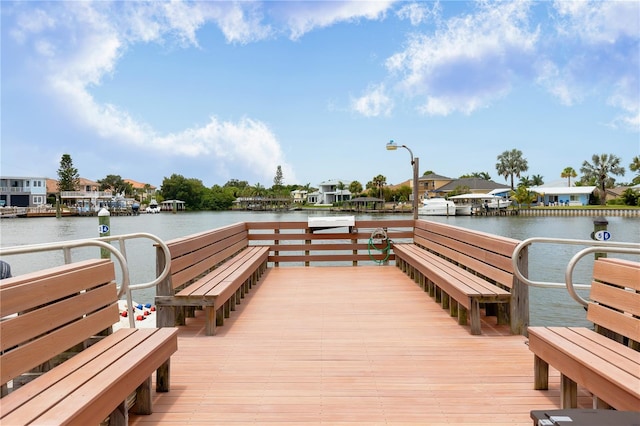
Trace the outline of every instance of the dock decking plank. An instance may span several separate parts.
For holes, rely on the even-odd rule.
[[[187,320],[187,327],[180,327],[179,348],[171,360],[171,392],[154,394],[154,413],[147,416],[130,416],[130,424],[196,424],[236,425],[245,424],[291,425],[309,424],[352,425],[358,424],[413,425],[467,424],[472,425],[531,425],[530,410],[556,409],[559,393],[559,374],[551,369],[550,391],[533,391],[533,356],[527,347],[525,337],[510,335],[508,327],[482,321],[483,336],[473,336],[397,268],[390,266],[359,266],[355,267],[285,267],[268,269],[258,284],[215,336],[204,336],[203,312]],[[591,397],[581,389],[578,404],[584,408],[591,408]]]

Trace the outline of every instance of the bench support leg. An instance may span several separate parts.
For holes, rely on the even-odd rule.
[[[152,408],[151,387],[152,379],[150,375],[136,390],[136,397],[135,402],[131,409],[134,413],[143,415],[147,415],[152,413]]]
[[[577,384],[572,380],[568,377],[561,373],[560,394],[560,408],[564,409],[577,408]]]
[[[128,426],[128,415],[127,404],[124,400],[114,411],[110,413],[109,418],[109,426]]]
[[[468,321],[468,310],[463,306],[458,305],[458,324],[466,326]]]
[[[170,358],[157,369],[156,374],[156,392],[168,392],[170,388]]]
[[[594,395],[593,396],[593,409],[611,409],[612,407],[606,402],[598,397]]]
[[[471,300],[471,311],[470,315],[471,329],[471,335],[480,335],[481,333],[480,305],[477,300]]]
[[[536,354],[534,357],[534,390],[548,390],[549,367],[548,363],[538,356]]]
[[[510,305],[507,303],[499,303],[501,304],[497,304],[497,324],[500,325],[505,325],[510,324]]]
[[[216,326],[223,326],[224,324],[224,305],[215,311],[215,320]]]
[[[216,309],[212,306],[205,306],[205,335],[210,336],[215,335],[216,323]]]

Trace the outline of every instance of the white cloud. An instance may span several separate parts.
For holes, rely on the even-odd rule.
[[[285,21],[287,28],[290,32],[290,38],[294,40],[315,29],[328,27],[339,22],[347,22],[362,19],[376,20],[384,18],[385,12],[395,2],[391,0],[369,1],[347,0],[340,1],[288,2],[270,3],[270,7],[275,14]]]
[[[351,101],[351,109],[367,117],[376,117],[381,115],[388,116],[390,115],[393,108],[393,102],[390,97],[386,95],[384,84],[370,86],[368,89],[366,94],[358,98],[353,98]]]
[[[415,34],[408,40],[406,49],[391,56],[386,62],[387,68],[401,77],[398,87],[410,97],[425,97],[426,103],[419,109],[428,114],[446,115],[456,111],[470,113],[479,108],[488,106],[492,101],[505,95],[523,68],[527,68],[539,35],[538,30],[529,30],[528,18],[529,2],[502,2],[498,3],[480,3],[475,14],[454,17],[445,22],[433,35]]]
[[[221,3],[222,8],[215,8],[216,3],[200,2],[189,4],[180,2],[162,3],[87,3],[67,2],[61,7],[37,13],[37,22],[16,26],[15,38],[23,43],[33,37],[35,55],[40,57],[48,87],[70,111],[75,120],[104,139],[123,145],[134,146],[173,156],[208,158],[220,168],[245,168],[265,178],[272,178],[276,164],[280,164],[288,179],[295,181],[295,175],[291,166],[287,164],[276,137],[265,123],[245,117],[237,122],[223,121],[213,118],[203,126],[190,128],[168,135],[161,135],[149,124],[134,118],[123,106],[98,103],[91,93],[92,86],[101,84],[102,79],[116,69],[119,60],[129,47],[139,42],[164,42],[163,37],[176,37],[180,44],[198,45],[196,32],[209,18],[218,22],[229,41],[243,42],[263,34],[263,28],[245,20],[246,16],[237,4]],[[44,31],[53,28],[57,30],[55,36]],[[18,22],[28,23],[28,19],[18,19]],[[122,12],[127,19],[120,19]]]
[[[589,96],[602,96],[608,104],[624,112],[613,120],[613,126],[626,128],[636,131],[640,130],[640,76],[638,72],[640,65],[640,3],[631,1],[577,1],[573,2],[559,1],[554,4],[558,17],[555,28],[557,35],[556,45],[562,46],[563,55],[548,52],[545,66],[541,67],[538,82],[564,103],[570,105],[580,101]]]
[[[398,17],[402,19],[407,19],[415,26],[425,23],[434,18],[438,18],[441,11],[440,3],[436,0],[431,9],[422,3],[412,3],[402,6],[397,13]]]
[[[637,38],[640,25],[640,4],[635,1],[566,1],[556,1],[554,5],[560,18],[557,27],[558,32],[571,37],[578,36],[589,43],[614,43],[621,37],[628,37]]]

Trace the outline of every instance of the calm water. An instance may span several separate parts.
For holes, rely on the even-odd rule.
[[[233,223],[247,221],[306,221],[309,215],[324,215],[328,213],[298,211],[281,213],[229,212],[201,212],[174,214],[166,213],[150,215],[110,217],[111,235],[146,232],[167,240]],[[427,219],[523,240],[530,237],[549,237],[579,239],[588,239],[593,229],[593,217],[431,217]],[[54,218],[2,219],[0,223],[0,247],[98,237],[98,219],[94,217],[68,217],[58,219]],[[584,309],[571,299],[565,290],[532,288],[530,294],[531,325],[587,325]],[[536,281],[564,282],[564,269],[568,261],[581,247],[577,246],[537,245],[531,248],[529,256],[529,276]],[[144,239],[127,243],[126,249],[131,272],[131,280],[133,284],[151,281],[155,275],[155,252],[150,240]],[[30,255],[10,256],[5,259],[11,263],[13,276],[64,263],[60,252],[47,252]],[[612,241],[640,242],[640,218],[609,217],[608,229],[612,235]],[[590,280],[590,262],[586,260],[578,265],[575,275],[577,282],[584,283]],[[134,292],[134,300],[144,303],[153,301],[153,290]],[[74,251],[74,260],[96,257],[96,248]],[[407,215],[358,215],[357,219],[386,219],[411,218]]]

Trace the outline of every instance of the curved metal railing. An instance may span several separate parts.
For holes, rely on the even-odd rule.
[[[565,274],[565,283],[568,291],[572,298],[584,306],[588,306],[588,301],[581,297],[575,290],[573,280],[573,272],[578,261],[584,256],[592,253],[609,252],[624,254],[640,255],[640,244],[636,244],[637,248],[607,247],[588,247],[575,254],[569,262]]]
[[[135,328],[135,321],[133,309],[132,291],[156,286],[159,283],[169,274],[170,263],[166,263],[164,269],[158,277],[151,281],[145,283],[130,285],[130,276],[126,256],[126,241],[138,238],[147,238],[155,241],[164,252],[166,258],[170,258],[170,253],[168,248],[164,242],[158,237],[152,234],[146,233],[134,233],[120,235],[86,239],[73,240],[67,241],[0,248],[0,256],[34,253],[48,251],[62,250],[65,264],[72,263],[71,250],[83,247],[94,246],[107,250],[114,255],[119,262],[122,274],[122,282],[118,290],[119,299],[124,294],[126,298],[129,322],[130,328]],[[109,243],[113,241],[118,241],[119,245],[119,250]]]
[[[577,284],[573,283],[573,272],[579,260],[589,253],[614,253],[640,255],[640,243],[618,242],[611,242],[590,240],[568,239],[537,237],[532,237],[524,240],[517,245],[512,255],[512,264],[514,269],[514,273],[519,280],[529,286],[547,288],[566,288],[572,298],[582,305],[586,306],[588,302],[577,294],[576,289],[589,289],[591,284]],[[535,243],[550,244],[557,244],[589,246],[575,254],[568,263],[565,273],[565,282],[561,283],[541,281],[533,281],[523,275],[518,266],[518,260],[520,256],[520,252],[526,247],[530,246]]]

